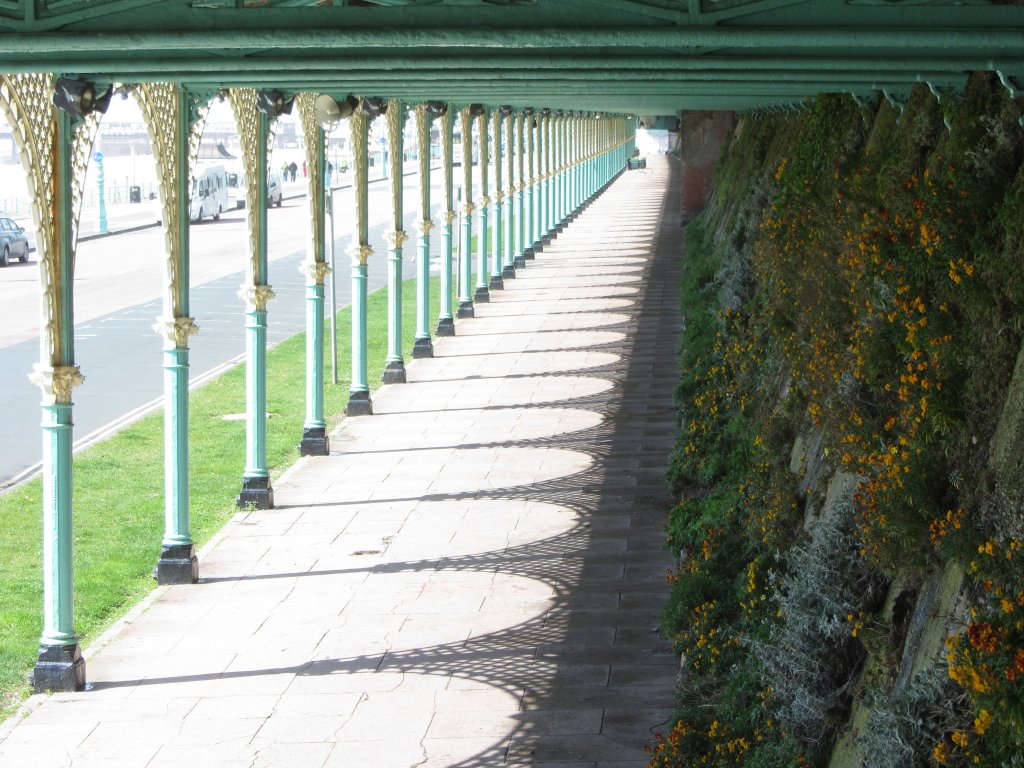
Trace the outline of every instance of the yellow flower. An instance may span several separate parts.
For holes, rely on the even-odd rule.
[[[987,710],[983,708],[979,712],[974,721],[974,730],[979,735],[983,735],[991,725],[994,719],[991,713]]]

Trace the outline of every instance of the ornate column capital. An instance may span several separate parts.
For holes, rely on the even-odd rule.
[[[369,258],[373,253],[373,249],[368,245],[353,243],[347,250],[347,254],[352,260],[353,264],[357,264],[360,266],[366,266]]]
[[[435,226],[433,221],[429,219],[425,219],[416,222],[415,226],[420,237],[424,237],[430,234],[429,233]]]
[[[500,204],[504,201],[505,197],[505,193],[499,189],[496,193],[495,198],[495,202]]]
[[[486,195],[483,195],[478,199],[477,204],[480,207],[485,208],[489,206],[492,201],[491,198]]]
[[[458,212],[453,210],[449,210],[443,214],[444,224],[450,227],[458,217]]]
[[[184,316],[182,317],[161,317],[153,324],[152,329],[164,338],[167,343],[175,348],[182,349],[188,347],[188,337],[199,333],[199,327],[192,317]]]
[[[403,230],[393,230],[385,233],[385,239],[390,249],[397,249],[401,248],[408,238],[408,234]]]
[[[461,205],[461,213],[467,216],[472,214],[476,207],[472,202],[467,201]]]
[[[36,364],[28,379],[42,390],[44,405],[51,405],[59,403],[71,403],[71,390],[85,381],[85,377],[81,374],[78,365],[66,366],[48,366],[40,364]]]
[[[299,272],[307,277],[307,284],[322,285],[325,283],[326,276],[332,272],[331,268],[327,263],[318,261],[312,262],[303,262],[299,267]]]
[[[270,285],[257,284],[259,285],[243,285],[238,294],[238,296],[245,302],[247,311],[265,311],[270,300],[275,299],[275,294]]]

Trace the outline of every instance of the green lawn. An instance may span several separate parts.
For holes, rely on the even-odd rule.
[[[75,625],[84,647],[155,585],[150,574],[158,556],[163,529],[163,413],[156,413],[139,421],[105,441],[76,455],[74,465],[75,576]],[[42,595],[41,550],[41,482],[38,478],[0,497],[0,517],[4,528],[0,550],[0,717],[7,715],[31,692],[25,680],[35,661],[41,626]],[[235,512],[234,499],[240,488],[245,456],[245,422],[223,419],[224,415],[245,412],[245,368],[240,365],[192,393],[190,402],[191,488],[192,533],[197,545],[203,545]],[[297,460],[305,409],[305,334],[298,334],[268,352],[268,462],[276,474]],[[326,376],[325,411],[331,424],[338,423],[347,401],[350,378],[351,315],[348,307],[338,313],[339,385],[330,384],[330,348],[325,349]],[[386,355],[387,291],[381,289],[368,297],[370,388],[378,387]],[[403,345],[409,361],[415,333],[415,280],[407,280],[403,289]],[[431,333],[437,320],[439,278],[431,278]]]

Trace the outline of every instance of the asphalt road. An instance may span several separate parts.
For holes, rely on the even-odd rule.
[[[79,243],[75,276],[75,357],[87,382],[73,391],[76,448],[129,422],[135,417],[160,406],[163,388],[162,340],[151,327],[162,313],[163,229],[154,227]],[[29,262],[0,269],[0,306],[5,310],[0,332],[0,366],[4,391],[0,403],[0,488],[33,471],[41,461],[40,392],[26,377],[39,360],[39,267],[34,257]],[[219,221],[193,225],[191,235],[191,312],[201,330],[191,341],[191,379],[194,384],[244,359],[244,305],[237,295],[245,274],[247,243],[244,211],[227,213]],[[273,345],[305,329],[304,278],[298,269],[305,257],[307,211],[305,198],[291,199],[268,213],[269,282],[277,295],[268,308],[268,339]],[[383,237],[391,210],[390,183],[370,184],[370,241],[375,252],[369,267],[370,290],[386,285],[386,247]],[[336,191],[335,240],[337,307],[350,304],[350,262],[345,254],[354,226],[352,189]],[[414,235],[413,222],[418,219],[418,177],[405,177],[406,230]],[[406,242],[404,275],[414,277],[415,237]],[[434,272],[439,258],[440,237],[432,238]],[[442,197],[439,183],[431,192],[434,202]],[[433,220],[438,222],[440,206],[435,206]]]

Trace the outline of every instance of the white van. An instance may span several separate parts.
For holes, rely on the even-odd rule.
[[[237,209],[242,209],[246,207],[247,199],[247,192],[243,173],[230,173],[228,177],[228,182]],[[276,172],[269,172],[267,178],[267,207],[281,207],[283,203],[283,192],[280,175]]]
[[[218,220],[221,214],[228,206],[228,198],[227,175],[222,165],[214,165],[199,169],[193,182],[190,205],[190,219],[200,223],[207,217]]]

